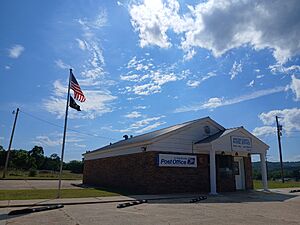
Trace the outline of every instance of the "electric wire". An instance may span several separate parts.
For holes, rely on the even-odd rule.
[[[19,111],[26,115],[30,117],[40,121],[48,124],[54,126],[61,128],[63,128],[63,126],[59,125],[54,123],[41,118],[34,115],[30,113],[26,112],[22,110]],[[88,133],[84,132],[69,128],[67,128],[67,130],[72,131],[77,133],[82,134],[93,137],[98,138],[104,139],[108,139],[116,141],[116,139],[108,137],[102,136],[95,134]]]

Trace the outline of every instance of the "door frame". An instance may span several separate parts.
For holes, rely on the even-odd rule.
[[[239,174],[238,175],[234,174],[235,180],[235,184],[236,190],[245,190],[245,173],[244,162],[244,158],[239,156],[240,157],[234,157],[234,163],[238,162],[238,170]],[[237,172],[236,170],[235,172]]]

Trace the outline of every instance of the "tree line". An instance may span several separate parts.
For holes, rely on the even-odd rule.
[[[299,181],[300,179],[300,161],[298,162],[283,162],[284,173],[284,177],[287,178],[296,179],[294,180]],[[267,162],[267,167],[268,177],[270,180],[274,180],[281,179],[281,170],[280,163],[278,162]],[[261,175],[260,162],[254,162],[252,163],[253,171],[253,179],[261,179]]]
[[[9,168],[13,169],[26,170],[44,170],[59,171],[60,163],[60,157],[55,153],[49,156],[45,156],[43,147],[39,146],[34,146],[30,151],[22,149],[16,150],[11,150],[9,158]],[[83,169],[83,161],[73,160],[67,163],[63,162],[63,170],[69,170],[74,173],[82,173]],[[0,144],[0,168],[4,168],[7,152]]]

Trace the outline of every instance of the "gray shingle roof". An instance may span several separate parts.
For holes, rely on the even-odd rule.
[[[223,130],[213,135],[209,136],[208,137],[201,140],[197,142],[194,143],[197,144],[209,143],[228,134],[240,128],[241,127],[237,127],[235,128],[231,128]]]
[[[122,140],[117,142],[103,147],[89,152],[88,153],[102,150],[106,150],[122,146],[133,144],[140,143],[152,140],[153,139],[160,136],[171,132],[182,128],[192,124],[201,120],[203,120],[208,118],[210,117],[205,117],[203,118],[202,118],[176,125],[165,128],[155,131],[151,132],[141,135],[135,136],[126,140]]]

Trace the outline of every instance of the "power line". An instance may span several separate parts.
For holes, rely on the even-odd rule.
[[[56,124],[41,118],[34,115],[30,113],[26,112],[22,110],[20,110],[20,112],[28,116],[40,121],[48,124],[54,126],[61,128],[63,128],[63,126]],[[77,133],[82,134],[93,137],[98,138],[105,139],[116,140],[116,139],[108,137],[102,136],[95,134],[88,133],[84,132],[69,128],[67,128],[67,130],[72,131]]]

